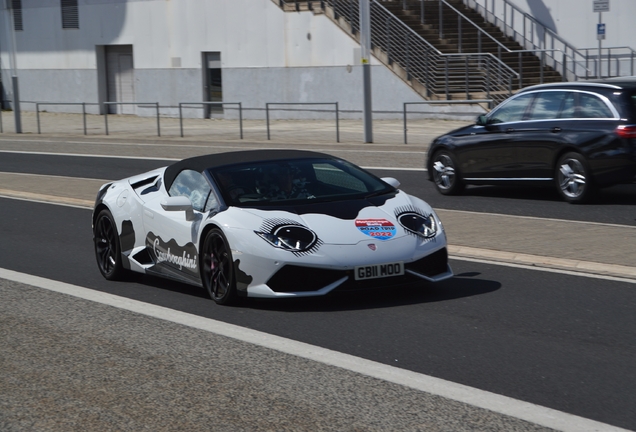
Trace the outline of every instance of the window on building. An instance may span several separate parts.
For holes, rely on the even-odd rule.
[[[14,31],[23,31],[22,5],[22,0],[11,0],[11,6],[13,11],[14,27]]]
[[[77,0],[61,0],[62,26],[63,29],[79,29],[79,21],[78,4]]]

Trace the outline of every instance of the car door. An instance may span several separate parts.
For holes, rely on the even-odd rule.
[[[517,165],[514,134],[525,117],[526,113],[532,102],[535,94],[522,94],[508,100],[496,108],[489,114],[485,125],[477,125],[467,130],[467,133],[454,137],[457,148],[456,153],[461,172],[466,181],[476,181],[480,180],[489,181],[505,180],[515,177]]]
[[[191,170],[183,170],[177,175],[167,191],[168,196],[161,194],[145,203],[143,218],[147,249],[156,264],[149,271],[185,281],[198,283],[200,279],[197,244],[199,229],[205,213],[217,203],[209,183],[201,173]],[[172,205],[177,197],[186,197],[185,203],[191,204],[190,209],[186,206]]]
[[[517,162],[516,170],[518,178],[529,181],[550,181],[553,177],[553,162],[556,154],[566,141],[568,136],[567,132],[570,120],[566,118],[573,115],[575,103],[574,93],[563,90],[545,90],[537,93],[524,121],[520,123],[513,135]]]

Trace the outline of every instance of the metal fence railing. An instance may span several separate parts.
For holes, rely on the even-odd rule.
[[[182,108],[186,106],[220,106],[222,107],[226,105],[237,105],[239,114],[239,129],[240,139],[243,139],[243,111],[241,102],[179,102],[179,112],[180,134],[181,137],[184,137],[183,116],[183,112]]]
[[[549,50],[550,55],[545,56],[548,65],[558,71],[562,71],[565,81],[575,81],[581,79],[633,75],[636,62],[636,53],[631,47],[612,47],[604,48],[600,54],[598,48],[581,49],[575,47],[557,34],[556,32],[516,6],[508,0],[462,0],[464,4],[480,13],[487,21],[500,28],[508,36],[514,40],[527,50]]]
[[[38,134],[41,134],[40,111],[40,107],[45,106],[71,105],[82,106],[82,111],[83,127],[84,135],[87,135],[86,108],[87,105],[100,105],[97,103],[87,103],[83,102],[79,103],[52,102],[35,102],[36,112],[36,116],[37,128]]]
[[[106,109],[104,109],[105,130],[105,134],[109,136],[108,121],[108,106],[112,105],[117,106],[121,105],[123,106],[128,105],[132,105],[140,107],[147,106],[151,106],[155,107],[156,112],[157,132],[157,136],[161,136],[160,121],[160,116],[159,112],[160,106],[158,102],[149,102],[145,103],[133,102],[102,102]]]
[[[493,100],[489,99],[485,99],[481,100],[465,100],[443,101],[435,101],[413,102],[407,102],[403,103],[403,118],[404,140],[404,144],[408,144],[407,134],[408,130],[407,119],[408,109],[407,111],[408,106],[417,105],[433,105],[437,104],[452,105],[468,105],[483,104],[487,104],[489,110],[492,108]],[[468,115],[475,115],[471,112],[469,113],[462,113]],[[456,112],[455,114],[460,114]]]
[[[326,105],[333,105],[335,114],[336,136],[336,142],[340,142],[339,121],[339,102],[326,102],[318,103],[320,102],[310,103],[294,103],[274,102],[266,103],[266,117],[267,139],[270,140],[270,106],[303,106]]]

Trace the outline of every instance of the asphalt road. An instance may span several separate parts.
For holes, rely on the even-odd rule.
[[[551,218],[636,226],[636,214],[634,210],[636,191],[636,184],[617,186],[603,190],[596,201],[583,207],[570,205],[564,202],[552,188],[489,187],[491,186],[469,187],[463,195],[447,197],[437,193],[423,171],[372,170],[376,175],[394,177],[401,181],[404,190],[425,200],[435,208]],[[13,172],[110,180],[117,180],[170,164],[171,160],[111,158],[103,157],[97,158],[89,157],[39,154],[3,153],[0,159],[0,172]]]
[[[251,328],[497,393],[621,427],[636,429],[636,406],[634,360],[636,356],[636,319],[633,313],[636,302],[634,284],[463,261],[451,262],[457,277],[437,285],[426,285],[389,293],[385,291],[298,301],[248,301],[238,308],[218,307],[195,288],[143,276],[122,284],[103,281],[93,261],[89,210],[5,199],[0,199],[0,267],[54,279]],[[516,189],[474,188],[462,199],[444,199],[442,207],[468,209],[478,206],[480,211],[634,225],[633,205],[628,202],[630,186],[614,189],[602,202],[583,207],[564,204],[544,190],[521,195]],[[39,173],[92,178],[119,178],[164,164],[159,161],[125,160],[2,154],[0,171],[26,172],[38,165]],[[399,177],[404,190],[428,200],[436,208],[439,198],[419,172],[381,170],[378,174]]]

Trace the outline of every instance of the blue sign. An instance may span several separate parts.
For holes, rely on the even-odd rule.
[[[598,23],[597,26],[597,39],[601,40],[604,39],[605,39],[606,31],[606,27],[604,23]]]

